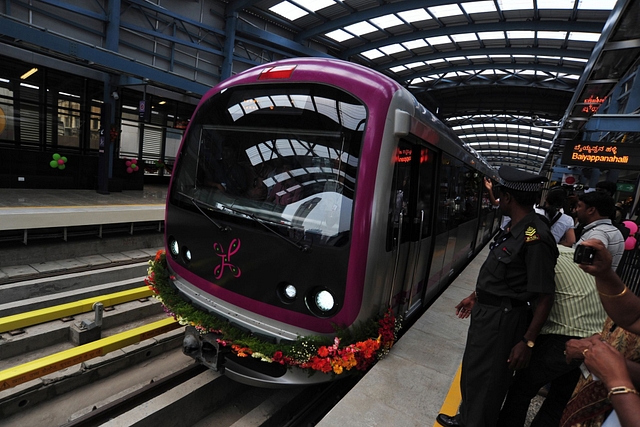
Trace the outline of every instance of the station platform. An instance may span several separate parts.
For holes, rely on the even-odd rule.
[[[132,191],[114,192],[106,195],[100,194],[92,190],[48,189],[0,189],[0,230],[45,228],[50,227],[75,226],[124,221],[125,223],[130,218],[148,220],[164,219],[164,208],[167,191],[167,186],[148,185],[141,191]]]
[[[72,260],[89,257],[81,262],[115,262],[123,256],[116,256],[111,260],[94,257],[99,254],[110,253],[124,253],[146,248],[161,246],[167,185],[146,185],[142,191],[129,191],[115,192],[105,195],[92,190],[52,189],[0,189],[0,281],[12,276],[49,272],[53,269],[76,268],[77,261],[65,264],[56,261],[61,259]],[[109,236],[118,236],[118,242]],[[132,253],[134,258],[139,257]]]
[[[480,268],[488,254],[488,244],[411,328],[402,336],[383,360],[379,361],[316,426],[329,427],[340,425],[355,427],[394,426],[410,427],[439,426],[435,420],[438,413],[455,414],[461,400],[459,386],[459,369],[462,359],[470,319],[458,319],[455,314],[455,306],[474,290]]]

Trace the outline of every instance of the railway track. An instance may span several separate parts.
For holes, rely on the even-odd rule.
[[[0,424],[6,427],[21,426],[151,426],[155,427],[256,426],[314,425],[355,382],[350,378],[329,385],[272,390],[243,385],[196,364],[181,352],[183,329],[163,312],[160,304],[145,291],[146,261],[120,266],[0,284]],[[96,322],[93,307],[99,302],[105,307],[99,339],[85,343],[73,342],[73,329]]]

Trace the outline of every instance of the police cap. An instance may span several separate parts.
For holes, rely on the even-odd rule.
[[[533,174],[508,166],[502,166],[499,170],[499,175],[501,179],[501,183],[503,187],[518,191],[529,192],[536,192],[540,190],[543,182],[547,182],[547,178],[542,176]]]

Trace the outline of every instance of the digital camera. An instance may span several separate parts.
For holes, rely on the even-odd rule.
[[[593,264],[593,260],[595,256],[596,250],[592,247],[581,245],[577,245],[575,249],[574,255],[573,259],[575,263],[582,264],[586,264],[590,265]]]

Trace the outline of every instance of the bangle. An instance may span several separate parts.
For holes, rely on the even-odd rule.
[[[610,399],[612,395],[625,394],[631,393],[636,395],[640,395],[635,389],[626,387],[627,386],[620,386],[616,387],[612,387],[608,393],[607,398]]]
[[[615,298],[623,296],[627,292],[628,288],[625,286],[624,290],[621,292],[617,294],[608,294],[602,293],[598,291],[599,295],[610,298]]]

